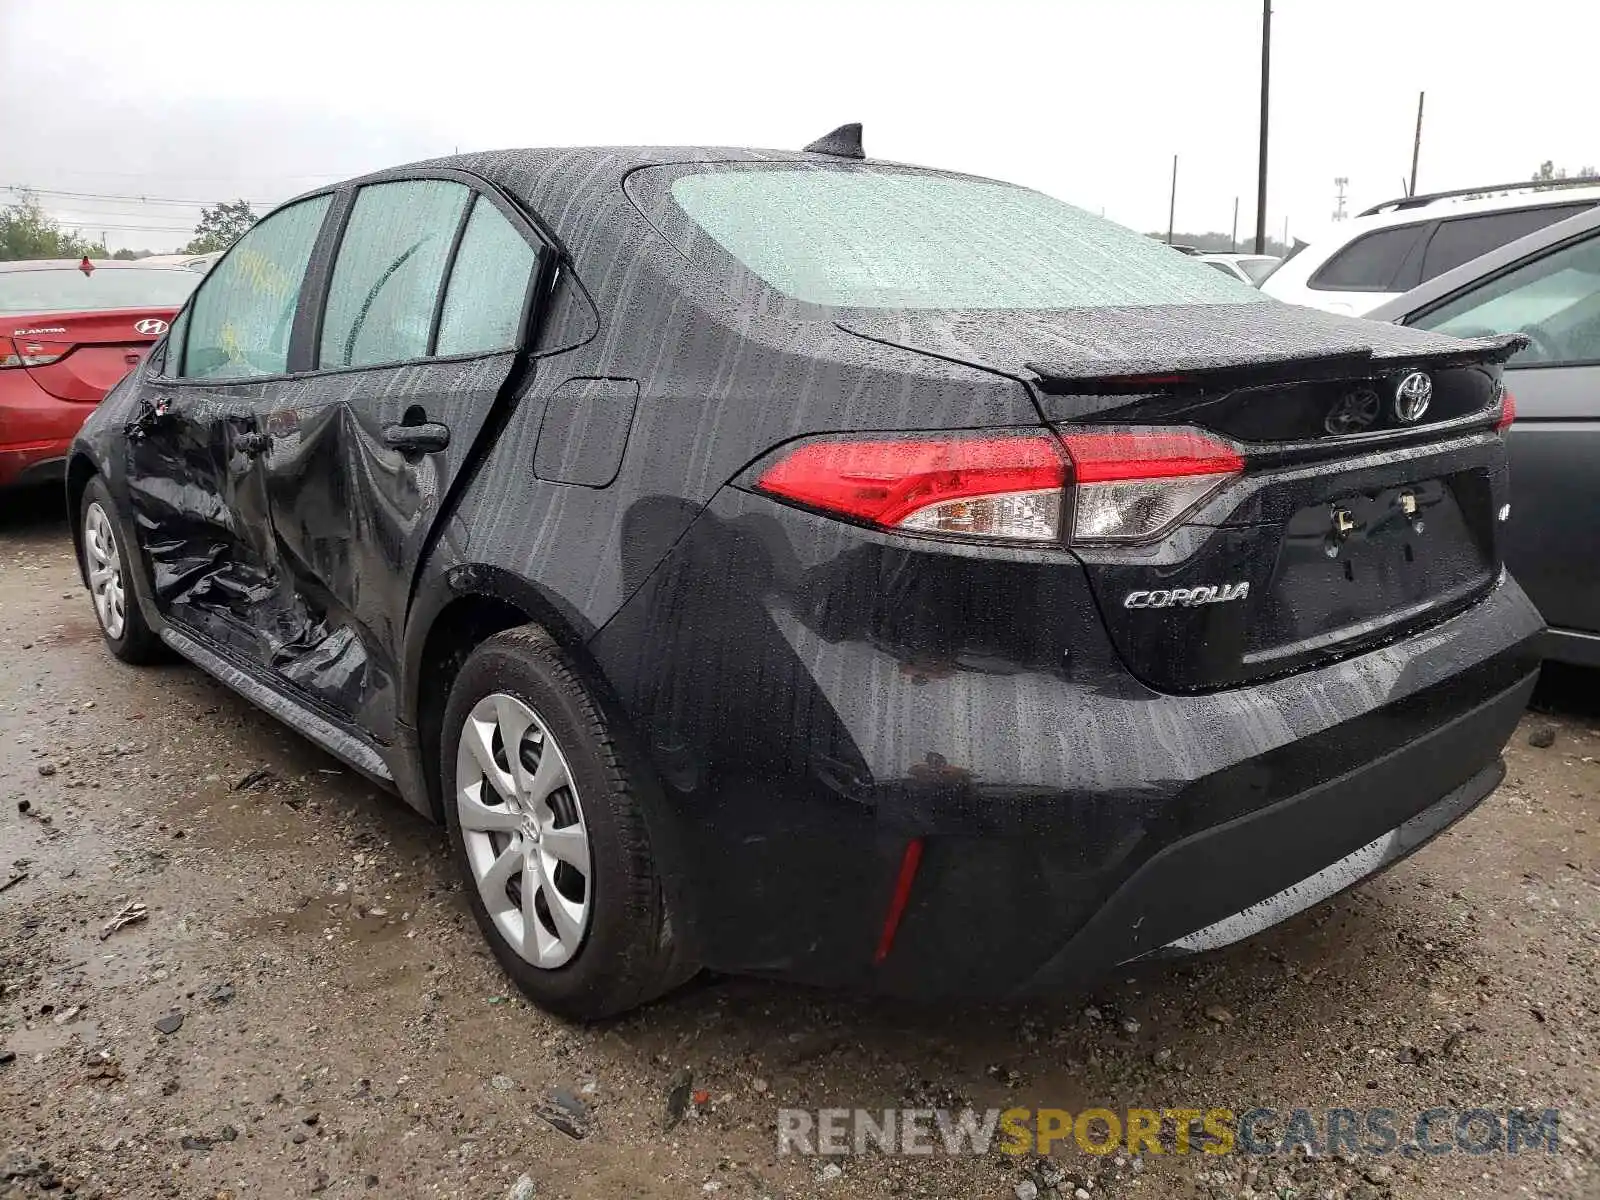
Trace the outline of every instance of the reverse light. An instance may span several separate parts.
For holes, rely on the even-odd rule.
[[[19,343],[8,338],[0,337],[0,370],[28,367],[42,366],[56,361],[63,356],[59,353],[46,353],[42,346],[29,343]]]
[[[1496,432],[1503,433],[1512,426],[1516,418],[1516,402],[1513,394],[1508,390],[1503,390],[1500,411],[1495,423]]]
[[[756,486],[763,492],[809,507],[878,526],[949,536],[1041,542],[1069,539],[1075,542],[1144,541],[1159,535],[1244,466],[1241,456],[1230,446],[1194,429],[1157,429],[1066,433],[1058,439],[1046,434],[947,434],[864,440],[824,439],[799,443],[762,471]]]

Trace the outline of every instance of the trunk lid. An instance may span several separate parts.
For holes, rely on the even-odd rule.
[[[1508,492],[1503,442],[1493,427],[1501,404],[1500,364],[1521,344],[1516,337],[1465,341],[1263,301],[1259,304],[1045,313],[899,313],[848,318],[840,325],[862,337],[1015,375],[1030,385],[1044,421],[1068,439],[1076,432],[1151,427],[1201,429],[1238,449],[1245,466],[1158,537],[1144,544],[1076,543],[1109,633],[1131,671],[1155,688],[1185,692],[1217,689],[1304,669],[1381,644],[1451,615],[1481,598],[1500,574],[1498,526]],[[1397,403],[1399,384],[1419,371],[1432,389],[1424,412]]]
[[[6,316],[8,327],[3,329],[27,363],[28,374],[44,391],[63,400],[96,403],[140,361],[159,337],[165,333],[176,311],[168,306],[95,312],[49,313],[36,316]]]

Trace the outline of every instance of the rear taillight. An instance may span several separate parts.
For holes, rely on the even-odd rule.
[[[1516,403],[1513,394],[1508,390],[1503,390],[1500,411],[1495,423],[1495,430],[1502,433],[1511,427],[1516,418]]]
[[[9,369],[40,366],[57,361],[64,353],[46,352],[42,345],[26,342],[17,342],[8,338],[0,337],[0,369]]]
[[[1069,433],[1058,439],[1046,434],[955,434],[876,439],[823,439],[803,442],[783,453],[758,476],[757,489],[785,500],[880,527],[979,539],[1103,542],[1148,540],[1161,534],[1244,465],[1241,456],[1228,445],[1189,428]]]
[[[759,476],[759,489],[797,503],[884,527],[972,537],[1048,541],[1058,539],[1066,464],[1056,441],[1047,435],[1015,436],[951,436],[872,440],[822,440],[803,443],[784,454]]]
[[[1243,469],[1243,459],[1231,446],[1192,429],[1154,429],[1111,432],[1073,432],[1062,435],[1072,464],[1073,491],[1072,542],[1130,542],[1147,540],[1161,534],[1208,495]]]

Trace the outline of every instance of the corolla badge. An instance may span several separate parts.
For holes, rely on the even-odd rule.
[[[159,336],[168,330],[168,323],[164,320],[151,318],[138,321],[134,326],[135,331],[146,336]]]
[[[1376,422],[1380,414],[1382,403],[1379,394],[1370,388],[1358,388],[1341,395],[1329,409],[1324,421],[1325,431],[1332,435],[1345,435],[1364,431]]]
[[[1396,386],[1394,402],[1394,414],[1401,422],[1409,424],[1420,420],[1429,407],[1434,390],[1432,380],[1422,371],[1413,371],[1403,377]]]
[[[1164,608],[1174,606],[1190,607],[1246,599],[1249,593],[1249,583],[1243,581],[1216,585],[1203,585],[1187,588],[1133,591],[1126,595],[1122,606],[1127,609]]]

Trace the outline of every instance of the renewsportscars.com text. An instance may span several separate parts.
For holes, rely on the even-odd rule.
[[[1058,1148],[1093,1154],[1289,1154],[1300,1148],[1310,1154],[1484,1154],[1555,1153],[1558,1141],[1560,1111],[1438,1107],[1409,1112],[1387,1108],[1269,1109],[1183,1108],[1067,1109],[779,1109],[777,1125],[778,1153],[812,1155],[982,1155],[994,1150],[1013,1155],[1048,1155]]]

